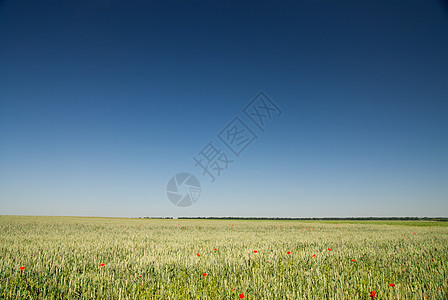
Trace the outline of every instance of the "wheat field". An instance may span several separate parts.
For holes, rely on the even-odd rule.
[[[319,221],[140,219],[63,217],[0,216],[0,297],[6,299],[275,299],[448,299],[448,224],[441,222]]]

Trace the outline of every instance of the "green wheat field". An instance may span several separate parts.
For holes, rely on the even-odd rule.
[[[448,299],[448,222],[396,221],[312,221],[143,219],[63,217],[0,216],[0,298],[7,299],[369,299]]]

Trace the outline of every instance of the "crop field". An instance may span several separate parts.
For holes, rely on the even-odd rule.
[[[448,224],[441,222],[383,222],[305,221],[144,219],[0,216],[0,298],[9,299],[239,299],[448,299]]]

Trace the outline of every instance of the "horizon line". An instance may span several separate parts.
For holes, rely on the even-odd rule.
[[[14,216],[37,217],[71,217],[94,218],[112,218],[135,219],[219,219],[223,220],[227,219],[256,220],[433,220],[448,221],[448,216],[345,216],[305,217],[277,216],[100,216],[78,215],[46,215],[38,214],[34,215],[30,214],[0,214],[0,216]]]

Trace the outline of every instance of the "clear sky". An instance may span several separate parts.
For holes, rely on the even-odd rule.
[[[115,216],[284,216],[288,217],[371,216],[448,216],[448,4],[438,0],[314,1],[270,1],[16,0],[0,1],[0,214]],[[169,179],[181,171],[193,174],[201,183],[201,196],[193,206],[180,208],[168,200],[166,190]],[[218,136],[236,116],[258,137],[237,157],[222,143]],[[263,133],[242,111],[260,91],[264,91],[283,113],[266,121]],[[210,141],[233,162],[212,182],[194,162]]]

